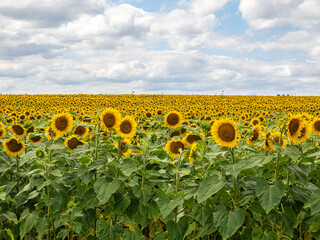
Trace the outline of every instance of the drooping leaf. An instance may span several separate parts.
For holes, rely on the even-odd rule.
[[[280,203],[280,201],[283,196],[285,192],[285,187],[282,181],[278,181],[273,185],[269,185],[266,179],[261,179],[259,180],[258,180],[255,188],[256,194],[259,199],[261,205],[266,212],[267,213],[269,213],[276,205]]]
[[[200,203],[204,201],[214,194],[218,192],[219,190],[223,188],[226,182],[224,178],[219,179],[219,176],[217,175],[213,175],[203,180],[200,184],[197,192],[198,202]]]
[[[160,197],[158,203],[159,208],[163,218],[165,218],[179,205],[183,203],[183,198],[179,196],[177,196],[172,199],[170,199],[167,195],[163,195],[165,196]]]
[[[234,211],[228,211],[225,206],[221,205],[218,205],[215,210],[213,214],[213,220],[215,225],[218,229],[223,239],[224,240],[229,238],[234,235],[234,234],[242,225],[245,219],[245,215],[242,209],[238,208]]]
[[[95,182],[94,187],[94,189],[101,204],[103,204],[107,202],[112,195],[113,194],[117,191],[121,183],[119,179],[115,179],[111,182],[110,183],[104,178],[100,178]]]
[[[316,190],[311,194],[311,196],[309,201],[311,212],[312,216],[313,215],[320,212],[320,188]]]

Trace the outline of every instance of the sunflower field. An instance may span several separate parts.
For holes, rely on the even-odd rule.
[[[139,239],[172,240],[195,239],[263,239],[267,240],[286,239],[320,239],[320,124],[320,97],[191,95],[0,95],[0,239],[82,239],[95,240]]]

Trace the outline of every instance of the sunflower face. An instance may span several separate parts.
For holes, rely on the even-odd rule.
[[[88,135],[89,131],[90,130],[85,127],[79,125],[79,126],[76,127],[74,131],[75,134],[81,137],[86,137]]]
[[[51,126],[58,136],[62,136],[66,134],[71,131],[72,127],[72,115],[71,115],[68,113],[64,113],[55,115],[52,121]]]
[[[104,110],[101,114],[101,118],[102,124],[105,128],[109,129],[114,128],[116,128],[119,124],[121,117],[120,113],[116,110],[108,108],[109,109]]]
[[[258,129],[253,129],[252,132],[251,138],[250,136],[247,140],[247,143],[253,146],[254,146],[256,142],[260,137],[260,133]]]
[[[218,144],[223,147],[227,147],[232,148],[236,146],[238,141],[239,135],[236,128],[236,124],[233,120],[227,119],[222,119],[216,122],[215,122],[211,129],[211,133],[215,140],[217,144]]]
[[[186,142],[187,140],[188,144],[192,144],[197,141],[201,140],[201,137],[197,136],[199,135],[193,134],[188,134],[187,138],[186,136]]]
[[[123,142],[122,140],[119,147],[118,144],[116,144],[116,148],[118,148],[118,150],[120,146],[120,149],[120,150],[124,156],[127,156],[132,153],[132,150],[128,148],[128,146],[126,145],[130,144],[130,140],[128,139],[124,139]]]
[[[21,125],[17,124],[16,125],[12,125],[10,128],[13,133],[15,133],[18,138],[21,138],[25,136],[26,135],[26,131]]]
[[[65,140],[65,146],[69,149],[71,150],[67,150],[70,152],[76,148],[77,146],[86,144],[86,143],[78,138],[78,136],[74,135],[71,136]]]
[[[0,139],[4,138],[6,133],[6,132],[5,128],[0,128]]]
[[[320,136],[320,118],[316,118],[312,123],[312,132],[316,135]]]
[[[3,145],[6,153],[11,156],[17,156],[24,152],[25,147],[24,143],[18,140],[17,138],[13,137],[9,139],[8,139],[5,141],[4,141]]]
[[[125,138],[133,138],[136,132],[137,123],[135,121],[132,117],[128,116],[127,116],[121,120],[120,124],[117,129],[117,134],[122,137]]]
[[[180,113],[175,111],[171,112],[170,112],[166,115],[165,120],[165,125],[168,127],[173,129],[178,127],[181,126],[182,122],[182,117]]]
[[[40,136],[33,136],[29,135],[29,137],[28,137],[31,143],[37,143],[42,141],[44,139]]]
[[[296,116],[291,116],[291,118],[289,120],[287,127],[287,132],[289,140],[292,142],[298,143],[299,141],[298,137],[299,137],[300,134],[303,127],[304,126],[306,125],[306,121],[299,115],[294,115]]]
[[[166,152],[168,153],[170,157],[175,158],[179,156],[180,152],[179,150],[181,149],[182,151],[185,150],[186,147],[184,141],[178,140],[177,141],[173,139],[169,141],[168,141],[165,148],[166,148]]]

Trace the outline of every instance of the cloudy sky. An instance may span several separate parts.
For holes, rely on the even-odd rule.
[[[299,95],[320,95],[320,0],[113,0],[0,0],[0,90],[1,94],[74,93],[132,93],[197,94],[220,94],[223,89],[226,94],[245,94],[268,95],[284,94]]]

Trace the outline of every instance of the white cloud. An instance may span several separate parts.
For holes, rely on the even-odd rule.
[[[289,27],[300,27],[308,29],[313,28],[319,26],[320,20],[320,1],[316,0],[241,0],[239,7],[243,17],[253,28],[258,29],[264,29],[278,27],[282,28]]]
[[[318,32],[305,29],[288,31],[282,35],[262,40],[251,40],[250,36],[242,35],[223,36],[213,30],[220,23],[214,12],[224,7],[228,0],[212,1],[192,0],[181,6],[168,12],[148,12],[128,4],[106,4],[98,0],[88,0],[42,1],[36,6],[36,0],[20,1],[10,4],[6,1],[0,1],[0,69],[0,92],[17,93],[130,93],[134,90],[138,93],[220,93],[223,88],[229,94],[269,94],[295,92],[298,86],[301,92],[308,88],[310,93],[319,94],[308,85],[316,82],[320,69],[316,61],[320,53]],[[310,56],[310,61],[285,59],[272,61],[250,59],[247,54],[258,49],[265,51],[300,51]],[[272,19],[274,14],[264,10],[260,12],[243,16],[249,19]],[[237,57],[219,56],[210,52],[216,49],[221,49],[241,54]],[[269,11],[275,2],[269,0]],[[282,1],[282,6],[294,1]],[[296,8],[307,8],[298,4]],[[78,3],[78,8],[70,11]],[[310,19],[316,18],[310,13]],[[305,9],[298,11],[307,13]],[[54,6],[57,10],[50,11]],[[250,9],[256,9],[256,4]],[[242,0],[242,5],[247,2]]]

